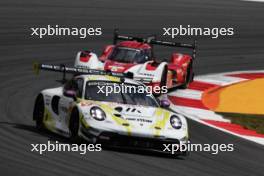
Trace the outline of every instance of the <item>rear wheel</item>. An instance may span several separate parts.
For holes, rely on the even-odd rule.
[[[183,85],[181,87],[185,89],[186,88],[187,88],[189,84],[193,81],[193,74],[194,76],[193,72],[192,61],[188,66],[187,71],[186,78],[185,76],[185,81]]]
[[[39,95],[36,100],[35,103],[33,114],[33,120],[37,121],[36,122],[36,125],[37,129],[42,130],[44,129],[44,125],[43,121],[44,117],[44,100],[42,95]]]

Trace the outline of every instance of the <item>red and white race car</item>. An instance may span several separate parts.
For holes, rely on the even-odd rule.
[[[79,68],[100,69],[107,71],[122,73],[129,75],[135,80],[142,82],[147,85],[153,87],[157,87],[161,88],[165,86],[169,89],[169,88],[178,87],[186,88],[193,79],[194,74],[193,71],[193,62],[195,58],[196,52],[196,41],[192,44],[177,43],[173,42],[161,41],[155,39],[155,37],[142,38],[129,36],[119,35],[117,30],[115,30],[114,35],[114,40],[113,45],[106,46],[101,56],[98,58],[96,54],[89,51],[78,51],[75,61],[75,67]],[[171,58],[164,61],[160,62],[154,57],[153,52],[153,45],[160,45],[165,46],[187,48],[192,49],[192,54],[172,53]],[[121,42],[117,42],[119,39]]]

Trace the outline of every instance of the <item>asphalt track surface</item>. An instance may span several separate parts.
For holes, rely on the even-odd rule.
[[[67,143],[68,140],[49,133],[40,133],[36,131],[32,119],[32,111],[34,98],[40,90],[59,85],[55,80],[60,78],[60,75],[51,73],[43,73],[38,77],[32,74],[31,66],[33,61],[57,64],[64,63],[71,65],[77,50],[84,49],[93,49],[98,53],[103,46],[111,41],[113,28],[119,27],[124,33],[143,34],[162,34],[162,27],[176,26],[180,24],[185,25],[189,24],[204,27],[222,26],[235,28],[235,35],[231,37],[212,39],[208,37],[198,37],[199,47],[198,56],[195,66],[196,73],[202,74],[238,70],[264,69],[264,21],[264,3],[244,2],[237,0],[183,0],[179,1],[173,0],[136,0],[130,1],[118,0],[114,1],[100,0],[89,1],[85,0],[76,1],[64,0],[27,0],[21,1],[10,0],[6,1],[0,0],[0,101],[0,169],[1,175],[64,175],[124,175],[151,176],[170,175],[191,175],[213,176],[233,175],[246,176],[250,175],[259,176],[264,174],[264,147],[224,133],[191,121],[189,123],[192,143],[234,143],[235,152],[223,152],[216,155],[212,155],[206,152],[193,152],[188,158],[184,159],[142,152],[105,150],[101,152],[90,152],[85,155],[67,152],[51,152],[41,156],[37,153],[31,152],[31,143],[47,143],[47,140],[56,140]],[[71,27],[80,26],[103,27],[103,36],[84,39],[79,39],[75,37],[52,37],[41,39],[30,36],[31,32],[29,28],[48,25],[53,25],[57,24]]]

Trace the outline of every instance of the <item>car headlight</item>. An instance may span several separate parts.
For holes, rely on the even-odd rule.
[[[178,116],[174,115],[172,116],[171,116],[170,120],[171,126],[175,129],[180,129],[182,126],[182,122],[180,118]]]
[[[90,110],[90,114],[95,120],[102,121],[106,119],[106,114],[105,113],[101,108],[97,107],[92,107]]]

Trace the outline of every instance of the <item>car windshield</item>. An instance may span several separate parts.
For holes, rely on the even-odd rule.
[[[148,52],[139,50],[137,49],[122,47],[116,47],[113,51],[109,58],[111,60],[119,62],[128,63],[142,63],[146,62],[149,58]]]
[[[95,81],[88,81],[86,85],[85,95],[85,99],[89,100],[98,101],[114,102],[123,104],[140,105],[145,106],[158,107],[158,104],[154,98],[150,95],[148,95],[146,91],[142,91],[145,86],[132,84],[119,83],[115,82]],[[138,90],[141,89],[141,91]]]

